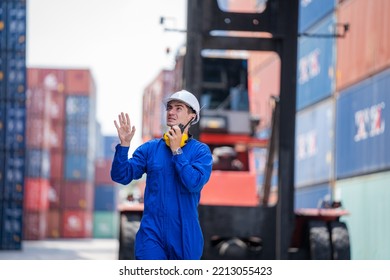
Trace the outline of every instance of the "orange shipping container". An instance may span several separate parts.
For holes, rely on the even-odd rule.
[[[390,1],[386,0],[377,0],[373,1],[361,0],[350,0],[341,3],[338,10],[338,23],[348,23],[350,28],[345,37],[337,40],[337,60],[336,64],[337,68],[336,85],[336,89],[339,91],[368,77],[390,66],[390,38],[389,34],[390,18]]]
[[[280,88],[280,58],[275,54],[269,53],[267,56],[259,54],[252,54],[250,58],[249,66],[249,86],[250,110],[253,115],[260,117],[260,123],[259,130],[267,129],[271,124],[272,112],[272,107],[270,101],[271,96],[279,96]]]

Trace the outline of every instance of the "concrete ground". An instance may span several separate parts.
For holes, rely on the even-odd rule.
[[[54,239],[52,240],[23,241],[21,250],[0,250],[0,260],[118,260],[118,239],[112,239]]]

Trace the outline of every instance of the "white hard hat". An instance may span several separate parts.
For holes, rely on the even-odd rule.
[[[196,113],[196,119],[190,124],[194,124],[198,122],[200,118],[200,106],[198,101],[196,97],[191,93],[185,90],[181,90],[172,94],[169,98],[166,99],[164,103],[166,108],[169,102],[173,100],[181,101],[193,109]]]

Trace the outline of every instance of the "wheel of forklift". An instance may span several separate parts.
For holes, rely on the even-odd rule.
[[[351,258],[350,246],[350,242],[348,230],[346,224],[343,222],[337,221],[333,221],[329,223],[329,225],[331,236],[332,251],[333,259],[338,260],[350,260]]]
[[[309,239],[310,255],[311,259],[316,260],[328,260],[332,259],[332,254],[331,241],[329,232],[327,224],[325,221],[313,220],[308,222]]]
[[[119,251],[118,260],[135,260],[134,249],[135,237],[140,225],[141,216],[137,214],[133,214],[124,212],[126,213],[121,213],[120,218],[120,222],[119,245]]]

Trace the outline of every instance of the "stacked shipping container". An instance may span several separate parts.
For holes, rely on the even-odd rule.
[[[26,169],[28,178],[34,178],[31,188],[39,186],[40,193],[39,200],[35,197],[42,205],[32,209],[26,205],[26,217],[32,217],[25,220],[25,239],[60,238],[80,238],[92,236],[93,192],[96,129],[95,110],[95,87],[90,71],[86,69],[60,69],[28,68],[28,120],[29,126],[27,134],[30,130],[27,148],[27,154],[33,155],[32,170]],[[39,219],[35,217],[33,210],[40,212]],[[28,197],[24,201],[30,205]]]
[[[350,236],[352,259],[390,259],[389,231],[390,222],[387,216],[387,202],[390,198],[390,154],[386,146],[390,136],[386,129],[386,123],[390,117],[387,108],[390,101],[387,91],[390,86],[390,40],[388,35],[390,15],[390,2],[386,0],[371,1],[359,0],[313,0],[300,2],[298,60],[297,77],[297,97],[295,167],[295,208],[319,207],[328,201],[339,199],[351,215],[343,218],[347,223]],[[280,63],[276,55],[265,53],[250,54],[249,63],[250,68],[249,79],[251,106],[251,111],[261,117],[260,135],[267,135],[270,124],[271,109],[268,96],[279,94]],[[265,156],[263,151],[259,150],[255,152],[255,161],[261,172]],[[349,29],[345,37],[341,37],[343,24],[349,24]],[[234,5],[245,5],[237,1],[228,1]],[[259,175],[259,186],[263,178]]]
[[[93,238],[117,238],[119,225],[119,212],[117,211],[118,197],[118,185],[112,181],[110,173],[111,169],[112,161],[115,151],[115,146],[119,143],[118,136],[102,136],[102,155],[96,159],[95,166],[95,177],[94,200],[93,223]]]
[[[26,73],[25,59],[26,55],[26,3],[24,0],[0,1],[0,249],[21,249],[22,242],[23,204],[25,157],[25,127],[26,109],[25,105]]]

